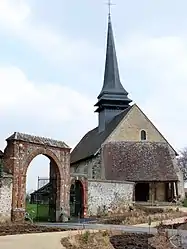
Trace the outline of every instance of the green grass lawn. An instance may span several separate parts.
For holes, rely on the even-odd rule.
[[[45,221],[48,219],[49,210],[49,206],[47,203],[46,205],[44,204],[39,205],[41,204],[36,205],[38,204],[33,204],[27,203],[26,206],[26,212],[28,212],[30,216],[33,220]]]
[[[183,205],[185,207],[187,207],[187,199],[185,199]]]
[[[29,213],[30,217],[35,220],[36,219],[37,211],[37,204],[34,204],[26,203],[26,212]]]

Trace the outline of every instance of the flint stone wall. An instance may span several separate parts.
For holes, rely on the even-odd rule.
[[[88,179],[101,179],[101,157],[99,152],[95,157],[88,159],[85,160],[72,165],[71,168],[71,173],[86,174]]]
[[[133,197],[134,183],[132,182],[119,182],[115,181],[99,180],[88,180],[88,214],[91,215],[98,215],[98,209],[103,210],[105,205],[106,209],[110,209],[113,205],[117,205],[116,206],[122,202],[125,204],[129,204],[133,202]]]
[[[12,176],[7,174],[5,174],[1,180],[0,191],[0,224],[1,222],[10,221],[11,219],[11,214],[12,196]]]

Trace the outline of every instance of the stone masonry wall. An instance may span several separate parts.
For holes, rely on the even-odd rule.
[[[165,201],[165,196],[166,198],[165,193],[165,183],[157,183],[156,186],[156,193],[157,201],[162,201],[160,202]]]
[[[12,196],[12,176],[7,174],[3,176],[0,188],[0,224],[1,222],[10,221],[11,219],[11,214]]]
[[[118,182],[102,180],[88,180],[88,215],[95,215],[97,214],[99,209],[103,209],[105,205],[107,209],[114,205],[119,205],[117,204],[123,202],[127,204],[132,202],[133,200],[133,195],[134,183],[128,182]]]
[[[179,199],[184,200],[185,199],[185,195],[184,184],[183,172],[178,168],[176,171],[179,181],[178,184],[178,194],[182,197]]]
[[[153,183],[149,183],[149,201],[157,201],[162,202],[166,201],[166,183],[164,182],[159,182],[155,183],[151,182]],[[155,198],[156,196],[156,200]]]
[[[124,119],[111,134],[105,142],[114,141],[141,141],[140,136],[141,130],[145,130],[147,134],[147,141],[154,142],[166,142],[164,138],[162,136],[158,131],[148,119],[136,105],[134,105],[134,106]]]
[[[101,177],[101,158],[99,153],[98,155],[90,159],[88,159],[82,162],[75,164],[71,167],[71,173],[86,174],[88,179],[100,179]]]

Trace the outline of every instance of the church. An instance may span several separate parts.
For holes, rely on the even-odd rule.
[[[123,86],[120,79],[117,57],[111,19],[109,13],[108,24],[107,43],[105,69],[103,85],[96,104],[95,105],[98,116],[98,126],[92,130],[88,131],[85,135],[75,147],[71,153],[71,173],[76,174],[85,175],[88,181],[94,181],[129,182],[134,182],[133,193],[133,201],[142,202],[168,202],[177,196],[182,199],[184,198],[184,189],[183,176],[177,164],[176,158],[178,154],[172,146],[138,106],[131,100],[127,91]],[[104,195],[105,193],[101,189],[100,193]],[[119,194],[117,188],[115,192]]]
[[[185,196],[184,189],[183,175],[177,163],[177,152],[154,125],[140,108],[131,100],[127,91],[121,83],[120,78],[111,19],[109,13],[108,22],[107,44],[105,68],[103,85],[101,91],[98,96],[95,106],[98,117],[98,126],[87,132],[73,150],[64,142],[42,137],[35,136],[16,132],[6,139],[7,145],[2,153],[0,150],[0,219],[10,220],[11,219],[15,221],[24,219],[26,210],[26,202],[25,198],[26,188],[26,179],[28,166],[35,157],[42,154],[50,159],[50,170],[49,183],[33,193],[33,201],[42,202],[47,198],[49,211],[46,216],[47,221],[60,221],[62,210],[69,216],[82,217],[97,215],[102,210],[112,210],[115,212],[120,204],[125,205],[134,202],[142,203],[147,205],[155,203],[166,204],[174,199],[183,200]],[[41,201],[37,198],[41,195]]]

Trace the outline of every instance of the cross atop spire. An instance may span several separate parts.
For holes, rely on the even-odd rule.
[[[108,3],[107,3],[109,11],[108,15],[110,16],[111,14],[111,6],[114,5],[116,5],[112,3],[111,0],[108,0]]]

